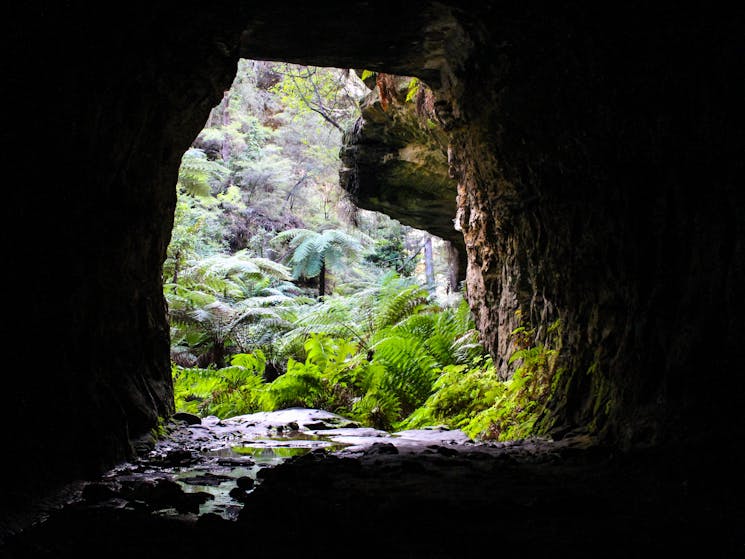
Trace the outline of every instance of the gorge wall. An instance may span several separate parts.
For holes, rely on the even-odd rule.
[[[417,78],[378,73],[365,81],[371,89],[361,102],[361,115],[350,131],[346,131],[340,153],[340,183],[358,207],[382,212],[409,226],[426,231],[449,242],[455,257],[450,265],[457,267],[454,274],[457,284],[465,279],[466,251],[462,233],[454,226],[456,211],[456,181],[450,175],[448,160],[449,137],[441,125],[437,116],[435,94]]]
[[[569,3],[534,9],[500,9],[465,26],[475,45],[462,74],[461,126],[454,126],[452,145],[459,182],[459,219],[469,253],[468,294],[482,334],[507,375],[512,341],[508,333],[522,324],[534,329],[539,344],[555,320],[561,321],[561,377],[542,428],[561,432],[581,425],[624,446],[655,444],[669,440],[721,435],[721,427],[733,423],[733,409],[717,386],[727,386],[731,396],[744,394],[741,375],[731,376],[742,356],[737,339],[743,330],[743,192],[737,181],[742,179],[743,112],[734,100],[742,94],[743,44],[732,26],[736,20],[692,9],[637,9],[637,5],[581,11]]]
[[[523,324],[534,331],[533,344],[546,340],[548,326],[560,320],[561,377],[540,427],[556,436],[573,429],[588,429],[623,447],[690,440],[743,430],[737,407],[745,394],[742,374],[745,288],[745,203],[743,199],[743,11],[722,15],[625,3],[612,13],[578,8],[574,3],[315,3],[287,11],[282,5],[234,3],[183,10],[121,8],[114,20],[61,3],[11,8],[5,67],[10,113],[5,135],[16,171],[6,199],[5,240],[12,257],[10,330],[5,368],[14,388],[6,396],[6,415],[16,420],[6,448],[27,461],[21,479],[6,484],[6,505],[60,481],[89,473],[130,455],[134,441],[171,410],[167,326],[159,274],[170,233],[179,160],[232,80],[238,57],[360,68],[420,78],[434,91],[438,126],[448,141],[447,166],[468,259],[467,294],[484,340],[505,375],[510,375],[511,331]],[[373,193],[386,185],[360,184]]]

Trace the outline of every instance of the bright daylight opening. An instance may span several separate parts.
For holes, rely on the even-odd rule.
[[[524,425],[524,399],[497,372],[480,341],[462,292],[454,287],[450,265],[454,254],[447,242],[424,231],[408,227],[381,213],[360,209],[340,185],[340,150],[344,135],[359,120],[361,101],[382,93],[376,83],[392,83],[392,76],[377,81],[372,72],[242,60],[233,84],[181,161],[175,222],[164,268],[164,292],[168,303],[176,411],[180,417],[208,423],[251,414],[271,423],[259,442],[233,447],[236,453],[275,459],[340,442],[301,427],[305,425],[372,429],[392,433],[438,429],[463,439],[513,439]],[[415,103],[423,83],[409,78],[404,103]]]

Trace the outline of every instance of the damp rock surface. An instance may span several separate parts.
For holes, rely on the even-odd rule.
[[[740,488],[714,482],[716,472],[723,480],[735,474],[738,462],[720,463],[714,473],[707,453],[680,449],[672,460],[673,449],[621,455],[584,433],[558,440],[537,438],[501,443],[472,441],[461,431],[440,427],[391,433],[360,426],[344,417],[321,410],[295,408],[228,418],[206,417],[199,424],[175,421],[152,450],[70,490],[56,509],[4,538],[0,549],[7,558],[96,556],[129,557],[146,552],[154,556],[194,558],[251,552],[259,557],[341,557],[446,558],[483,556],[484,546],[531,555],[623,557],[688,549],[706,549],[710,556],[731,556],[745,545],[740,528],[745,525]]]

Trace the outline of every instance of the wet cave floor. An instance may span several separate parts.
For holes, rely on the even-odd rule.
[[[713,459],[717,450],[658,450],[622,454],[596,444],[589,436],[579,435],[558,440],[534,439],[504,443],[476,443],[459,431],[437,428],[391,433],[361,427],[346,419],[323,411],[298,408],[226,419],[185,417],[168,425],[168,433],[133,462],[122,464],[94,480],[81,481],[65,493],[64,501],[46,509],[35,521],[7,536],[0,548],[0,557],[208,558],[228,555],[246,557],[331,557],[432,558],[487,557],[509,552],[538,557],[661,557],[698,552],[705,557],[745,557],[745,522],[742,463],[726,453]]]

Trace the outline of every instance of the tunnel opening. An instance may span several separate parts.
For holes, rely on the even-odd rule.
[[[444,168],[447,148],[424,146],[433,124],[419,106],[434,94],[417,79],[360,71],[373,77],[367,85],[354,70],[312,67],[241,59],[232,84],[180,162],[174,226],[163,270],[171,333],[171,353],[176,412],[226,417],[293,406],[313,407],[344,414],[366,426],[387,429],[406,424],[409,416],[418,416],[417,423],[444,424],[467,412],[454,404],[449,416],[428,417],[425,405],[446,372],[454,379],[472,367],[498,381],[489,364],[456,281],[459,256],[450,242],[356,205],[359,185],[343,190],[338,178],[348,173],[339,157],[344,134],[365,124],[360,105],[384,113],[389,122],[411,112],[398,144],[390,145],[383,159],[398,181],[399,216],[418,226],[427,214],[435,232],[444,229],[438,220],[453,227],[454,199],[434,213],[425,206],[435,194],[412,188],[406,183],[428,184],[416,174],[434,160]],[[470,404],[471,412],[493,404],[484,400]],[[405,84],[402,94],[392,89],[397,82]],[[439,411],[452,404],[440,403]]]

